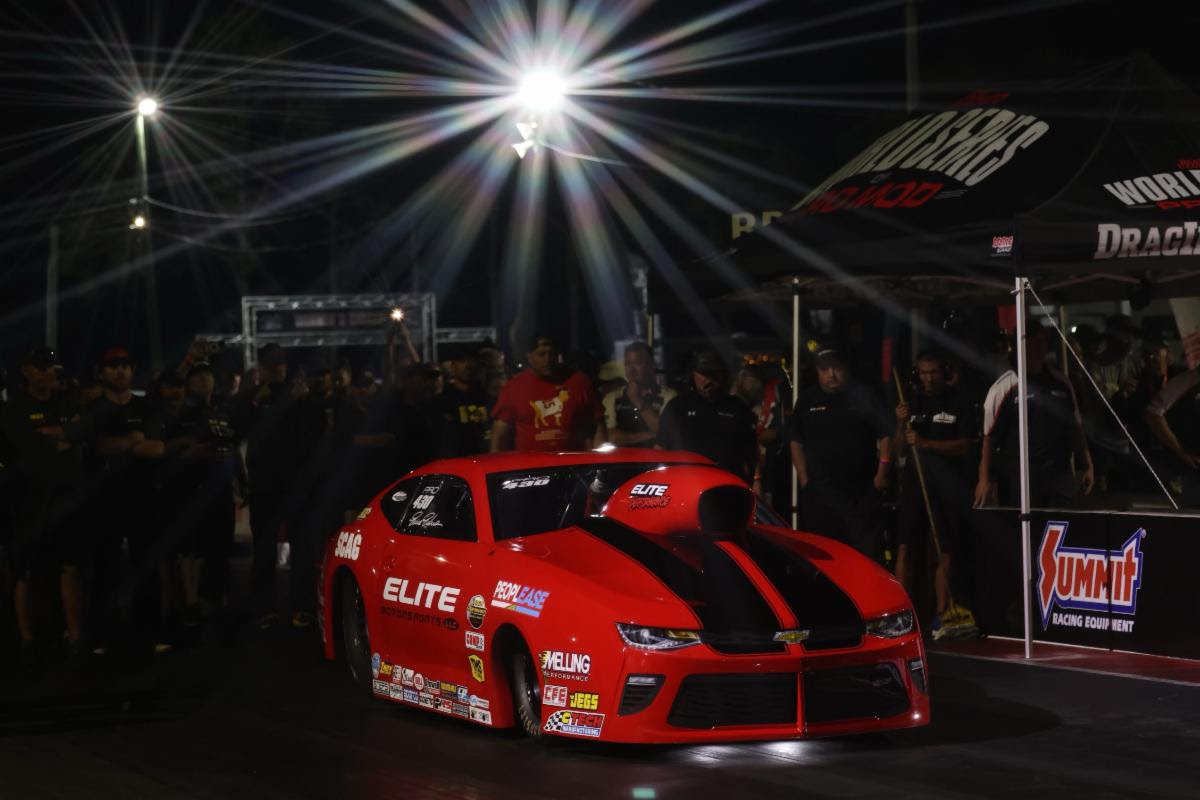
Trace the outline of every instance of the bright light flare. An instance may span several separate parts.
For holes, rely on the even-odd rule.
[[[131,229],[141,230],[147,228],[147,221],[145,216],[139,214],[134,217],[130,225]]]
[[[155,115],[159,108],[159,103],[154,97],[142,97],[138,102],[136,108],[138,114],[142,117],[151,117]]]
[[[531,111],[543,113],[558,110],[562,105],[568,90],[566,82],[562,76],[552,71],[543,70],[530,73],[523,78],[516,95],[517,102],[524,108]]]
[[[402,308],[397,307],[392,309],[390,313],[390,318],[393,322],[398,323],[402,322],[405,318],[405,314]]]

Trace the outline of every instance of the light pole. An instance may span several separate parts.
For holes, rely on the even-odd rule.
[[[157,99],[144,95],[137,101],[135,125],[136,129],[139,171],[139,196],[137,206],[139,210],[131,225],[143,247],[146,262],[145,277],[147,295],[146,302],[146,318],[150,352],[150,363],[153,370],[161,370],[163,361],[157,285],[148,198],[148,173],[146,131],[146,120],[155,116],[160,108]]]

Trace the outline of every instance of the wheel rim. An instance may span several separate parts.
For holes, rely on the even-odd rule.
[[[541,707],[541,687],[534,669],[532,658],[526,653],[522,665],[524,680],[523,692],[527,704],[535,718],[540,717]]]

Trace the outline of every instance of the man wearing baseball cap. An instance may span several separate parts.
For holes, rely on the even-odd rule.
[[[668,450],[685,450],[708,457],[720,467],[753,484],[756,493],[761,490],[760,454],[755,434],[756,420],[751,410],[740,398],[729,394],[729,370],[720,355],[711,349],[698,353],[692,363],[692,388],[668,402],[660,417],[657,447]]]
[[[804,526],[807,530],[832,537],[852,546],[870,557],[878,557],[882,527],[882,496],[890,481],[890,440],[894,429],[893,415],[889,415],[878,398],[864,386],[852,380],[846,359],[838,349],[830,347],[819,351],[815,358],[818,382],[798,396],[792,419],[791,451],[802,492]]]
[[[148,400],[131,392],[135,365],[130,353],[120,345],[106,349],[100,357],[96,375],[104,393],[88,407],[84,416],[91,437],[95,517],[94,546],[95,581],[91,601],[95,652],[102,655],[112,643],[121,569],[121,539],[128,541],[133,598],[131,608],[136,645],[161,651],[167,648],[160,638],[161,584],[159,576],[160,547],[153,502],[153,464],[165,454],[161,425],[156,423]]]
[[[15,576],[14,604],[22,645],[21,657],[27,666],[35,663],[34,596],[30,586],[35,572],[58,570],[68,644],[74,654],[80,650],[83,625],[83,593],[81,570],[87,556],[82,537],[87,528],[82,487],[82,458],[77,429],[78,408],[68,394],[55,392],[57,359],[51,348],[41,346],[30,349],[22,361],[23,390],[10,392],[9,400],[3,407],[3,437],[11,444],[16,458],[15,468],[22,488],[16,515],[16,533],[12,560]]]

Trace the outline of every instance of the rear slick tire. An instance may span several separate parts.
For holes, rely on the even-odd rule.
[[[341,629],[343,649],[351,679],[369,695],[372,690],[372,679],[371,664],[372,656],[364,602],[356,581],[350,576],[341,581],[340,592]]]
[[[511,658],[510,665],[511,682],[515,715],[518,727],[530,738],[536,741],[544,738],[541,722],[542,705],[541,700],[541,687],[533,659],[526,646],[520,644]]]

